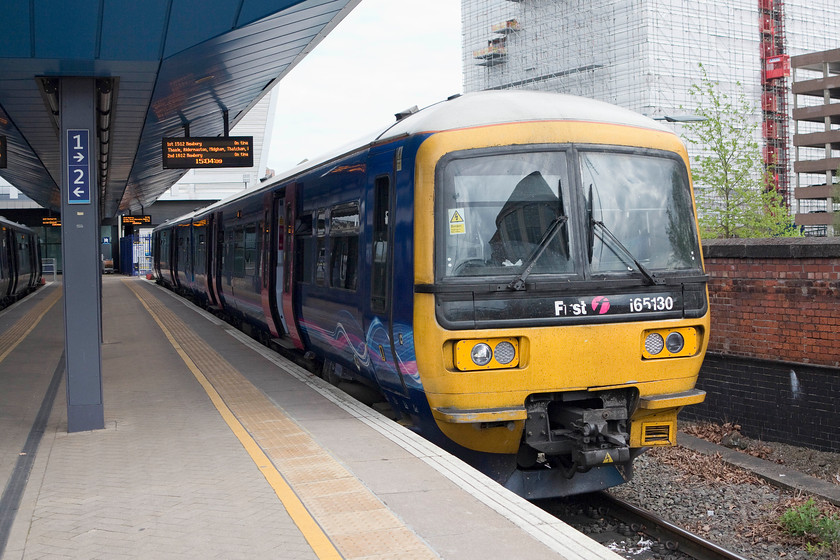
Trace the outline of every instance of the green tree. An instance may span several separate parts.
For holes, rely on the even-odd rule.
[[[718,83],[711,80],[701,64],[701,81],[690,88],[689,92],[695,102],[694,113],[703,119],[687,123],[686,127],[692,134],[684,137],[687,143],[701,148],[703,155],[698,156],[692,166],[701,235],[706,238],[763,237],[797,235],[787,208],[781,195],[776,191],[773,176],[765,169],[755,134],[758,124],[748,122],[748,116],[754,114],[754,110],[741,89],[732,97],[721,91]]]

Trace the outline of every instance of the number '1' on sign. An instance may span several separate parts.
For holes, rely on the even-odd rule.
[[[67,170],[68,204],[90,204],[90,194],[89,129],[67,129]]]

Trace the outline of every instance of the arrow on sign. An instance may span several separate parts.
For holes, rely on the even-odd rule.
[[[67,165],[66,173],[68,204],[87,204],[91,203],[90,180],[90,166],[88,162],[89,148],[89,129],[67,129],[66,147]]]

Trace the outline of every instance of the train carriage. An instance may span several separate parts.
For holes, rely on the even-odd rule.
[[[467,94],[404,116],[377,136],[295,169],[262,187],[155,229],[155,248],[163,251],[182,230],[191,234],[192,254],[176,259],[176,273],[167,271],[171,256],[155,252],[156,272],[160,280],[173,286],[172,278],[210,278],[191,282],[189,290],[200,301],[216,305],[265,341],[315,357],[319,373],[335,382],[356,382],[376,390],[425,437],[459,455],[517,493],[534,498],[591,491],[621,483],[632,475],[632,461],[646,446],[675,444],[677,410],[705,398],[694,386],[708,341],[708,300],[685,148],[675,135],[652,120],[607,104],[564,95],[520,91]]]
[[[35,290],[40,284],[42,275],[41,268],[40,247],[37,234],[27,227],[0,217],[0,308],[4,307],[9,304]]]

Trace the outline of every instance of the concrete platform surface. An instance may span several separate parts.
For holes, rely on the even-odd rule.
[[[517,558],[618,559],[616,555],[488,479],[468,466],[213,317],[145,280],[104,276],[102,365],[105,430],[68,433],[63,375],[63,311],[60,282],[50,284],[0,314],[0,479],[6,487],[0,502],[0,551],[3,559],[66,558],[229,558],[503,559]]]

